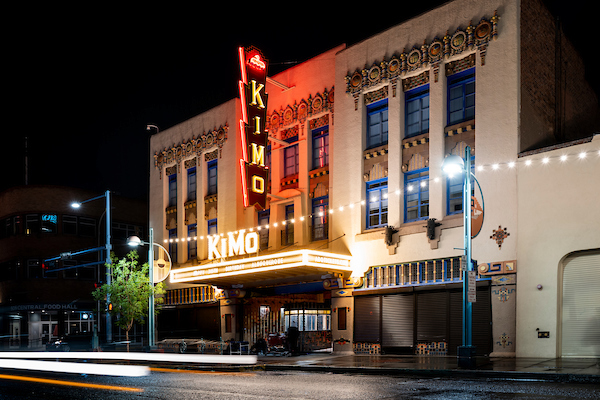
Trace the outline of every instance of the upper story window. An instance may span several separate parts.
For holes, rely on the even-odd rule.
[[[188,238],[192,238],[188,242],[188,259],[193,260],[197,258],[197,241],[194,239],[197,235],[197,224],[192,224],[188,225]]]
[[[294,225],[291,220],[294,220],[294,205],[285,205],[285,217],[286,223],[285,227],[282,232],[282,245],[290,245],[294,243]]]
[[[299,170],[299,154],[298,143],[284,148],[284,178],[295,174],[298,174]]]
[[[329,129],[327,125],[326,127],[320,128],[312,132],[312,169],[323,167],[329,164]]]
[[[463,213],[463,197],[464,175],[461,173],[447,178],[447,215],[458,214]],[[471,157],[471,173],[475,173],[474,162],[474,157]],[[472,184],[471,196],[473,196],[475,192],[475,188]]]
[[[169,197],[169,207],[176,206],[177,204],[177,174],[173,174],[168,177]]]
[[[452,125],[461,122],[470,120],[475,118],[475,69],[472,68],[465,71],[452,75],[448,77],[448,125]]]
[[[207,233],[209,235],[215,235],[218,233],[217,224],[217,219],[210,219],[212,220],[208,220]]]
[[[367,223],[367,229],[382,227],[387,225],[388,219],[388,183],[387,178],[367,182],[366,192],[368,208]]]
[[[268,209],[263,211],[258,212],[258,224],[260,228],[259,233],[260,246],[260,250],[266,250],[269,246],[269,228],[270,210]]]
[[[197,186],[196,173],[196,168],[194,167],[187,170],[187,201],[191,201],[196,200],[196,190]]]
[[[177,241],[176,243],[177,235],[177,229],[172,229],[168,231],[169,233],[169,254],[173,263],[177,263],[178,262],[177,257]]]
[[[429,187],[428,183],[429,175],[428,167],[424,169],[407,172],[404,177],[405,179],[405,188],[404,192],[405,204],[405,208],[404,212],[405,218],[405,222],[415,221],[428,218],[429,214]]]
[[[406,92],[405,95],[405,137],[409,137],[421,134],[429,131],[429,86],[428,84]]]
[[[387,100],[383,100],[367,107],[367,148],[377,147],[388,143],[388,105]]]
[[[328,196],[321,196],[323,197],[314,198],[312,201],[312,222],[311,239],[315,241],[319,240],[328,239]]]
[[[207,195],[212,195],[217,193],[217,185],[218,181],[217,176],[217,162],[218,161],[214,160],[207,163],[207,180],[208,184],[207,191]]]

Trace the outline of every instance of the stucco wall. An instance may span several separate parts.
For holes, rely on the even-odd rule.
[[[518,243],[517,330],[517,357],[560,357],[558,345],[560,340],[559,333],[561,322],[558,318],[560,303],[561,260],[570,253],[582,250],[600,248],[600,208],[598,204],[600,189],[598,178],[600,171],[600,134],[591,142],[523,157],[518,165],[518,206],[519,220],[518,227],[520,239]],[[549,339],[538,339],[538,330],[551,332]],[[578,158],[578,153],[589,152],[585,159]],[[548,164],[540,164],[543,157],[550,157]],[[569,154],[568,159],[562,163],[559,156]],[[528,160],[533,161],[530,167],[523,163]],[[539,291],[537,285],[543,285]]]

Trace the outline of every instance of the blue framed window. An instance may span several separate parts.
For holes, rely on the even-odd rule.
[[[464,175],[461,173],[447,178],[447,215],[459,214],[463,212],[463,195]],[[475,173],[474,161],[474,157],[471,157],[471,173]],[[475,192],[475,184],[473,181],[471,196],[473,196]]]
[[[188,259],[196,259],[197,257],[197,240],[193,239],[197,236],[197,224],[192,224],[188,225],[188,238],[191,238],[188,242]]]
[[[214,160],[207,163],[207,184],[208,182],[207,191],[207,195],[212,195],[217,193],[217,184],[218,180],[217,173],[217,162],[218,161]]]
[[[168,177],[169,197],[169,207],[176,206],[177,204],[177,174],[173,174]]]
[[[269,229],[264,227],[269,225],[270,215],[270,210],[268,209],[263,211],[258,212],[258,224],[261,228],[259,232],[260,250],[266,250],[269,246],[268,247],[269,239]]]
[[[405,137],[409,137],[421,134],[429,131],[429,86],[428,84],[406,92],[405,95]]]
[[[328,196],[322,196],[312,200],[312,241],[320,240],[328,239]]]
[[[197,200],[196,199],[196,190],[197,186],[196,173],[196,167],[194,167],[187,170],[187,184],[188,188],[187,192],[187,201]]]
[[[217,219],[210,219],[212,220],[208,220],[207,227],[207,234],[210,235],[214,235],[218,233],[217,224]]]
[[[417,221],[418,220],[427,219],[429,215],[429,172],[428,168],[418,170],[405,173],[404,177],[405,181],[404,190],[405,207],[404,210],[405,222]]]
[[[169,230],[169,254],[171,258],[172,263],[177,263],[177,241],[176,243],[177,236],[177,229],[173,229]]]
[[[312,131],[312,169],[320,168],[329,164],[329,130],[328,126]]]
[[[388,105],[387,100],[383,100],[367,107],[367,148],[377,147],[388,143]]]
[[[299,163],[298,144],[295,145],[292,145],[284,148],[284,177],[287,177],[299,173]]]
[[[367,217],[367,229],[386,226],[388,221],[388,182],[386,177],[378,180],[367,182],[367,210],[368,208]]]
[[[475,118],[475,68],[474,68],[452,75],[448,77],[448,125],[452,125],[461,122],[470,120]]]

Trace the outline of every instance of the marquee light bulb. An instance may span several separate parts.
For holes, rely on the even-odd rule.
[[[581,152],[579,155],[580,160],[581,159],[585,159],[587,154],[585,152]]]
[[[563,155],[560,157],[560,161],[562,162],[565,162],[567,159],[567,155]]]

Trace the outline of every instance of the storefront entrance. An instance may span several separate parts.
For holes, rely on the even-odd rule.
[[[302,294],[304,295],[262,297],[245,299],[243,304],[243,340],[253,345],[257,343],[259,339],[265,339],[269,347],[279,346],[286,347],[286,335],[290,332],[297,337],[296,350],[302,352],[310,352],[332,348],[331,333],[331,306],[330,299],[325,299],[323,294]]]

